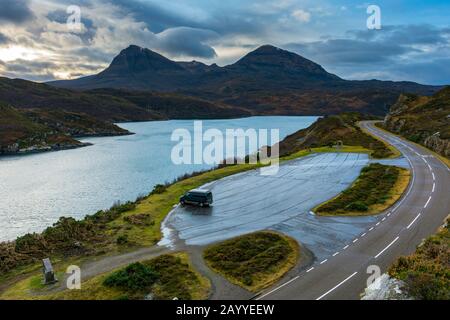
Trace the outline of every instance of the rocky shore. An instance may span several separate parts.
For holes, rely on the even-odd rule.
[[[0,106],[0,156],[9,155],[19,155],[32,153],[54,151],[78,148],[92,145],[76,140],[82,137],[98,137],[107,136],[128,135],[132,133],[112,123],[101,121],[85,115],[58,110],[19,110],[10,106]]]

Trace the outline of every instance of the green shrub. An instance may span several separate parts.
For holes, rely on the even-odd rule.
[[[123,296],[132,299],[143,299],[145,295],[150,294],[156,299],[161,300],[171,300],[176,297],[183,300],[189,300],[192,296],[191,289],[200,286],[200,281],[196,274],[191,270],[190,266],[182,261],[179,257],[172,255],[162,255],[148,261],[135,263],[129,265],[125,268],[115,272],[106,278],[103,283],[105,286],[117,288],[124,291]]]
[[[449,224],[447,223],[446,227],[442,228],[437,234],[430,237],[420,246],[419,246],[414,254],[398,258],[388,271],[390,275],[404,281],[406,291],[412,296],[417,299],[432,300],[450,300],[450,270],[449,266],[450,256],[450,239]]]
[[[124,269],[116,272],[107,277],[104,281],[104,285],[110,287],[116,287],[128,291],[132,291],[145,292],[146,290],[150,290],[150,288],[157,280],[159,276],[154,270],[147,266],[139,262],[131,264]]]
[[[124,245],[128,243],[128,236],[126,235],[120,235],[117,239],[116,241],[118,245]]]
[[[393,166],[388,166],[376,163],[372,163],[361,170],[361,174],[352,186],[345,190],[338,196],[332,200],[320,206],[315,210],[319,213],[335,213],[358,212],[367,212],[372,205],[379,204],[384,204],[390,197],[390,192],[395,185],[400,175],[400,168]]]
[[[153,189],[151,193],[149,194],[151,195],[156,194],[160,194],[164,193],[167,189],[167,186],[161,184],[157,184]]]
[[[210,247],[205,250],[204,257],[208,264],[215,270],[233,278],[240,282],[246,286],[251,286],[255,284],[256,280],[260,281],[260,275],[267,276],[278,270],[294,252],[294,250],[287,240],[280,235],[270,232],[258,232],[252,234],[246,235],[231,239]]]
[[[346,208],[351,211],[368,211],[369,208],[368,207],[366,204],[360,201],[356,201],[351,203],[346,207]]]

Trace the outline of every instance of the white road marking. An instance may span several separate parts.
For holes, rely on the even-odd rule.
[[[299,278],[299,276],[297,276],[283,284],[276,288],[257,298],[256,300],[259,300],[269,295],[285,286],[291,283]]]
[[[435,183],[433,183],[432,192],[432,194],[435,190]]]
[[[339,254],[339,252],[335,252],[332,256],[334,257]]]
[[[380,225],[380,222],[378,222],[377,221],[376,226]]]
[[[421,215],[421,213],[419,213],[411,222],[407,227],[408,230]]]
[[[424,204],[424,208],[426,208],[431,200],[431,196],[430,196],[427,201],[425,205]]]
[[[374,228],[375,227],[371,227],[368,231],[372,231]]]
[[[391,214],[392,213],[388,213],[387,216],[389,217]]]
[[[312,267],[306,271],[308,273],[313,270],[314,270],[314,267]]]
[[[377,258],[383,253],[391,246],[399,239],[399,236],[397,236],[392,242],[381,251],[374,257],[376,259]]]
[[[382,219],[383,223],[386,219],[386,217],[383,217]]]
[[[365,233],[364,233],[360,236],[363,237],[367,234]]]
[[[343,246],[343,250],[346,250],[349,246],[350,245],[346,245],[344,248]]]
[[[329,260],[327,259],[324,260],[319,263],[322,264],[323,264],[327,262]]]
[[[341,282],[331,289],[316,299],[316,300],[320,300],[327,295],[336,289],[343,284],[349,280],[359,272],[354,272],[354,273]]]
[[[435,175],[433,171],[432,174],[433,181],[435,181]]]
[[[353,240],[353,243],[356,243],[358,240],[358,238],[357,238]]]

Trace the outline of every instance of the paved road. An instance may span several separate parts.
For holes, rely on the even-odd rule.
[[[368,266],[378,265],[383,273],[398,256],[411,254],[422,240],[435,232],[450,212],[450,170],[430,152],[407,141],[385,132],[377,128],[370,122],[366,122],[361,125],[374,134],[387,141],[399,149],[408,160],[412,169],[413,177],[407,192],[397,204],[381,215],[381,219],[343,246],[328,258],[318,262],[306,270],[276,286],[269,289],[259,295],[258,299],[358,299],[366,286],[369,275],[367,271]]]

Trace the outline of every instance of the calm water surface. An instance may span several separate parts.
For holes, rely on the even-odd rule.
[[[173,120],[169,121],[126,123],[119,125],[137,134],[128,136],[83,139],[84,142],[92,142],[93,146],[78,149],[22,156],[4,157],[0,158],[0,240],[9,240],[29,232],[39,232],[56,221],[62,216],[81,218],[98,210],[108,208],[115,202],[133,200],[139,195],[146,194],[157,184],[170,181],[185,173],[209,168],[209,165],[173,165],[170,157],[172,148],[176,144],[170,140],[173,129],[186,128],[193,132],[193,120]],[[252,117],[232,120],[211,120],[203,121],[203,129],[216,128],[224,131],[228,128],[280,129],[280,139],[291,133],[308,126],[315,121],[318,117]]]

